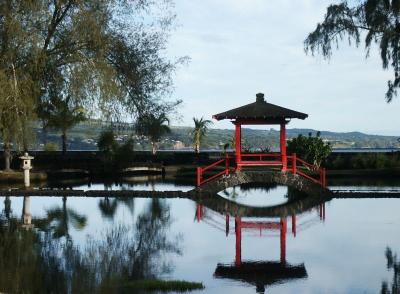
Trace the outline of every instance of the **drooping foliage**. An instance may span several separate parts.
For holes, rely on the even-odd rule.
[[[342,1],[341,3],[328,6],[324,21],[318,24],[315,30],[309,34],[304,43],[307,52],[316,53],[321,53],[325,58],[330,58],[332,54],[332,48],[338,45],[340,40],[347,39],[349,43],[359,46],[363,37],[366,51],[368,56],[372,45],[377,44],[379,48],[383,69],[393,69],[394,77],[388,81],[388,88],[386,94],[386,99],[388,103],[397,95],[397,91],[400,86],[400,0],[364,0],[362,1]]]
[[[86,113],[105,119],[117,120],[128,117],[135,117],[153,107],[164,107],[165,99],[171,93],[172,75],[176,66],[184,60],[167,60],[165,52],[167,39],[173,25],[174,15],[171,10],[173,3],[169,0],[155,1],[143,0],[7,0],[0,2],[0,115],[11,109],[17,109],[7,115],[1,115],[0,128],[3,141],[9,145],[20,137],[30,115],[37,112],[43,120],[47,121],[46,112],[37,111],[57,100],[64,101],[69,100],[68,104],[86,109]],[[167,105],[176,105],[178,101]]]

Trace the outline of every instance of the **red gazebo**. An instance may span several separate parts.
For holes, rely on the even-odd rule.
[[[291,119],[295,118],[304,120],[308,115],[303,113],[272,104],[265,101],[263,92],[256,94],[256,102],[252,103],[217,114],[213,115],[213,118],[217,120],[230,119],[235,126],[235,148],[236,168],[240,170],[243,166],[282,166],[282,171],[286,171],[287,167],[286,140],[286,126],[290,121]],[[248,154],[242,153],[241,144],[241,125],[280,125],[280,153],[271,154],[253,154],[255,153]]]
[[[307,162],[299,157],[294,153],[287,157],[286,150],[286,125],[294,118],[303,120],[309,116],[304,113],[285,108],[265,101],[263,93],[257,93],[255,102],[217,114],[212,117],[217,120],[230,119],[235,126],[235,167],[236,171],[241,170],[243,167],[260,166],[281,167],[282,172],[291,172],[306,178],[311,181],[326,188],[326,176],[325,169]],[[242,153],[241,142],[241,129],[242,125],[280,125],[280,152],[274,153]],[[230,171],[230,161],[227,154],[226,157],[215,162],[203,168],[198,166],[197,171],[197,185],[198,187],[219,177],[224,175],[228,175]],[[219,169],[224,164],[224,170]],[[212,170],[216,173],[212,175]],[[218,173],[215,172],[219,168]]]

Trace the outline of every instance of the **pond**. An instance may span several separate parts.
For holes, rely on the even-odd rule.
[[[110,185],[96,184],[74,187],[76,189],[110,190],[110,198],[58,197],[0,197],[0,292],[11,293],[27,292],[74,293],[119,293],[123,291],[117,286],[132,280],[155,278],[166,280],[182,280],[200,282],[206,287],[193,293],[315,293],[376,293],[386,286],[390,289],[395,279],[393,267],[399,266],[393,255],[400,255],[400,199],[334,199],[299,212],[295,215],[276,217],[244,215],[239,217],[228,212],[224,213],[189,199],[112,198],[112,190],[128,189],[143,190],[189,190],[194,187],[174,183],[154,182],[131,185],[126,184]],[[250,207],[281,206],[293,200],[293,191],[283,186],[249,185],[228,189],[219,193],[223,205],[227,201]],[[342,183],[337,183],[342,188],[347,186]],[[390,183],[389,188],[398,187]]]

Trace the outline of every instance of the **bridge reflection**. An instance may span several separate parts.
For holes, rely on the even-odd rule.
[[[303,279],[308,277],[304,263],[298,264],[292,264],[287,261],[287,241],[288,229],[294,238],[302,231],[317,223],[324,222],[326,217],[325,206],[325,202],[322,202],[310,209],[305,205],[305,210],[289,216],[273,217],[261,217],[253,218],[232,215],[228,213],[223,214],[208,207],[202,203],[197,203],[195,217],[198,223],[203,222],[225,233],[227,237],[231,234],[235,236],[235,257],[232,263],[224,264],[218,263],[214,273],[214,277],[218,278],[235,280],[251,284],[255,286],[258,293],[265,291],[265,287],[277,283],[282,283],[296,279]],[[243,237],[256,237],[255,231],[258,237],[270,237],[279,236],[280,252],[279,261],[251,261],[242,259],[242,241]]]

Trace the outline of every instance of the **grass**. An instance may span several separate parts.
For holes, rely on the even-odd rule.
[[[148,292],[156,291],[167,292],[174,291],[179,292],[183,292],[195,290],[200,290],[205,288],[202,283],[193,282],[178,280],[163,280],[153,279],[151,280],[143,280],[131,281],[123,284],[121,288],[128,291],[131,290],[142,290]]]

